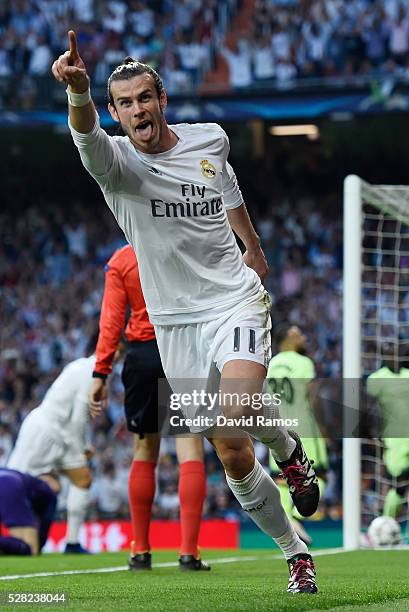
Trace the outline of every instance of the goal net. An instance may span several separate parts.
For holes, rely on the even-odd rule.
[[[409,186],[370,185],[356,176],[348,176],[344,185],[344,308],[343,341],[344,401],[347,411],[352,407],[366,437],[361,439],[349,437],[344,438],[344,543],[347,548],[357,548],[367,527],[374,518],[383,514],[393,515],[400,524],[403,537],[408,537],[409,502],[409,371],[405,374],[409,359]],[[362,379],[362,385],[369,393],[366,402],[351,396],[351,383]],[[393,426],[388,427],[391,412],[396,418]],[[352,430],[347,424],[347,437]]]

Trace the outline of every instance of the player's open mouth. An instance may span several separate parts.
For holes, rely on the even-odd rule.
[[[138,124],[135,129],[135,131],[139,138],[144,141],[148,141],[151,139],[153,131],[153,123],[149,120],[148,120]]]

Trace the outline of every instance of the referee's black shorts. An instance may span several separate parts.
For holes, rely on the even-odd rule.
[[[168,392],[158,394],[158,379],[166,379],[162,366],[156,340],[155,339],[144,342],[135,342],[129,343],[122,373],[122,379],[125,391],[124,402],[128,430],[142,436],[148,433],[159,433],[167,415],[168,397]]]

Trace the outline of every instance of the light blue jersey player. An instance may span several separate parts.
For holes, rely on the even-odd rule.
[[[324,487],[323,477],[328,469],[328,456],[325,438],[323,424],[319,424],[313,407],[317,403],[311,401],[313,381],[316,375],[313,360],[306,355],[306,338],[298,326],[285,323],[277,326],[274,333],[275,341],[279,351],[270,361],[267,376],[269,388],[272,393],[280,393],[281,399],[280,414],[282,418],[299,419],[299,431],[305,451],[314,462],[314,468],[318,476],[321,493]],[[296,512],[287,488],[280,484],[280,491],[283,505],[289,516],[294,519],[293,524],[299,535],[306,543],[310,543],[311,539],[298,519],[302,517]],[[271,455],[270,466],[273,474],[277,474],[281,471]]]
[[[376,398],[381,412],[382,422],[382,438],[384,445],[383,460],[387,470],[393,481],[393,485],[389,490],[386,496],[383,510],[383,514],[395,518],[400,512],[409,479],[409,439],[408,435],[409,429],[408,421],[409,399],[409,368],[394,363],[394,347],[388,343],[381,348],[384,359],[382,366],[367,378],[367,391],[370,396]]]

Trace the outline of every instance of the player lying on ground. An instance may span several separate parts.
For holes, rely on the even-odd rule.
[[[271,360],[268,368],[267,377],[272,393],[280,392],[282,402],[280,408],[281,415],[286,418],[300,418],[302,425],[302,443],[310,460],[314,461],[314,469],[319,478],[320,491],[322,495],[325,484],[325,476],[329,466],[326,442],[327,433],[323,421],[323,415],[317,396],[317,391],[314,387],[315,367],[312,359],[307,356],[307,339],[298,326],[287,323],[281,323],[274,330],[274,339],[279,352]],[[298,534],[306,544],[311,544],[311,539],[300,521],[301,516],[294,507],[287,489],[280,478],[278,485],[280,489],[282,503]],[[272,456],[270,465],[273,475],[280,473]]]
[[[138,265],[132,246],[128,245],[114,253],[106,267],[105,286],[99,328],[99,333],[90,399],[91,413],[95,407],[98,412],[102,400],[106,403],[107,397],[106,377],[112,372],[112,364],[124,327],[128,345],[122,376],[125,392],[124,404],[128,429],[134,433],[134,457],[129,476],[129,500],[134,538],[131,547],[129,566],[132,570],[151,569],[149,533],[152,505],[155,494],[155,470],[159,453],[161,428],[168,407],[159,405],[158,380],[165,378],[160,359],[153,326],[149,320],[140,283]],[[203,505],[206,493],[206,480],[204,464],[203,441],[200,437],[178,438],[176,440],[176,450],[180,468],[179,487],[180,507],[181,541],[179,565],[181,570],[201,571],[211,568],[199,558],[198,541]],[[125,328],[126,310],[130,306],[130,316]]]
[[[9,535],[0,535],[0,554],[13,555],[38,555],[46,542],[49,530],[53,519],[57,501],[56,494],[59,490],[58,482],[52,478],[39,479],[15,470],[0,467],[0,524],[8,528]]]
[[[89,419],[89,392],[92,381],[92,373],[95,363],[95,353],[89,357],[78,359],[68,364],[50,387],[40,405],[28,414],[22,424],[13,450],[8,461],[8,467],[35,476],[59,473],[66,476],[70,481],[67,503],[67,541],[65,553],[86,553],[78,541],[79,531],[85,518],[89,500],[92,475],[88,465],[87,456],[90,446],[87,439],[87,431]],[[89,341],[89,351],[95,350],[96,336]]]
[[[160,77],[152,68],[128,58],[114,70],[108,81],[109,111],[127,135],[110,137],[101,129],[89,89],[90,80],[78,51],[74,32],[69,31],[70,49],[54,62],[52,70],[56,79],[67,84],[70,129],[84,165],[98,183],[110,208],[137,256],[142,287],[150,320],[153,324],[164,371],[174,391],[190,383],[193,391],[198,380],[211,382],[219,374],[221,398],[228,398],[227,392],[239,387],[238,402],[222,402],[223,414],[229,417],[251,416],[251,408],[243,408],[242,397],[254,397],[262,391],[269,358],[270,300],[260,281],[268,269],[258,237],[251,223],[233,170],[227,160],[229,144],[226,134],[218,124],[181,124],[168,126],[164,113],[168,99]],[[255,523],[281,547],[290,568],[289,592],[316,592],[314,565],[305,544],[299,539],[282,508],[278,488],[256,459],[250,437],[229,431],[230,435],[200,424],[190,430],[203,433],[213,445],[225,469],[227,482],[233,493]],[[319,498],[317,479],[299,440],[283,427],[273,425],[268,429],[255,423],[241,427],[245,432],[267,444],[282,469],[292,466],[287,475],[294,502],[302,514],[309,515],[316,511]],[[196,418],[199,409],[193,402],[182,410],[186,417]],[[274,406],[262,406],[271,423],[279,414]],[[242,256],[232,230],[243,240],[247,252]],[[212,413],[213,418],[221,413],[221,408]]]
[[[395,356],[395,346],[390,343],[385,343],[382,347],[383,362],[381,368],[369,375],[367,382],[367,391],[369,395],[377,399],[381,413],[382,427],[381,435],[384,445],[383,459],[388,473],[393,483],[386,496],[383,509],[383,515],[397,518],[402,508],[403,501],[408,490],[409,472],[409,437],[407,437],[408,427],[409,370],[406,359],[403,365]]]

